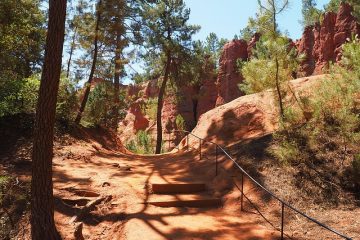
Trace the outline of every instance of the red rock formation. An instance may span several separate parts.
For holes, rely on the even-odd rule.
[[[143,113],[141,109],[145,104],[144,100],[142,99],[138,99],[138,100],[131,104],[129,111],[130,114],[134,115],[135,119],[134,120],[134,131],[136,132],[140,130],[145,130],[149,125],[149,121],[143,114]]]
[[[331,12],[325,14],[323,22],[321,26],[320,33],[320,48],[316,50],[318,54],[319,57],[317,63],[315,67],[315,74],[319,74],[323,72],[324,68],[328,67],[328,63],[330,62],[334,62],[335,60],[335,46],[334,42],[335,30],[336,18],[336,14],[335,14]]]
[[[336,25],[335,27],[336,33],[334,37],[334,42],[336,50],[335,51],[336,59],[338,62],[341,58],[341,48],[342,44],[352,37],[352,34],[360,34],[360,26],[355,17],[351,15],[352,11],[352,7],[350,5],[343,2],[340,6],[336,21]]]
[[[355,17],[351,16],[352,8],[348,3],[341,3],[338,14],[332,13],[326,13],[322,24],[316,24],[315,26],[306,28],[302,37],[298,42],[297,46],[299,53],[305,54],[305,59],[300,67],[299,76],[309,76],[313,74],[320,74],[326,72],[329,62],[338,62],[341,58],[341,46],[345,43],[348,38],[351,38],[352,34],[360,34],[360,26]]]
[[[247,50],[248,54],[248,58],[250,58],[252,54],[252,50],[256,47],[257,42],[260,40],[261,34],[259,33],[255,33],[251,40],[249,41]]]
[[[214,108],[216,104],[217,95],[217,91],[216,82],[217,77],[215,73],[215,66],[210,62],[209,61],[209,56],[205,61],[204,69],[204,73],[202,85],[200,87],[198,95],[198,100],[196,112],[196,119],[200,119],[198,118],[204,113]]]
[[[218,93],[218,97],[216,103],[217,106],[231,101],[243,95],[243,93],[239,89],[238,84],[243,81],[243,77],[238,71],[237,63],[238,59],[244,60],[248,60],[248,45],[246,41],[242,40],[233,40],[225,45],[221,56],[220,61],[219,73],[217,81]]]
[[[179,126],[176,125],[176,119],[179,115],[184,119],[185,123],[185,130],[192,130],[196,124],[195,113],[196,109],[194,109],[194,98],[196,94],[195,87],[187,86],[182,87],[177,95],[171,94],[165,97],[162,112],[162,121],[164,129],[162,130],[165,132],[171,132],[174,130],[179,129]]]
[[[136,98],[138,97],[139,93],[141,90],[141,86],[137,85],[132,85],[132,84],[128,86],[127,96],[130,97],[136,97]]]
[[[158,97],[159,92],[158,79],[153,79],[155,80],[150,80],[146,85],[144,92],[144,97],[149,98],[153,98]]]
[[[304,59],[301,64],[298,74],[299,77],[310,76],[314,72],[315,66],[315,59],[313,53],[314,46],[315,42],[314,34],[312,25],[305,28],[302,38],[297,42],[296,46],[300,54],[304,54]]]

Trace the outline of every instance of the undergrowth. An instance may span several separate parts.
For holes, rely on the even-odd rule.
[[[310,98],[302,97],[307,101],[298,101],[298,106],[288,106],[280,131],[274,137],[273,145],[267,151],[278,160],[280,164],[294,166],[298,171],[295,183],[310,196],[314,196],[325,201],[335,204],[348,201],[351,194],[359,198],[360,188],[360,74],[360,44],[358,39],[343,45],[343,58],[340,66],[332,66],[331,71],[331,76],[324,80],[319,88],[315,90]]]

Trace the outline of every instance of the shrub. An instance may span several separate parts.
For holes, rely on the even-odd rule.
[[[58,94],[56,111],[57,117],[58,119],[63,120],[67,122],[71,121],[74,119],[77,107],[78,102],[78,98],[76,94],[76,84],[69,79],[62,77],[60,80],[59,90]]]
[[[360,44],[357,39],[348,43],[343,46],[343,58],[340,66],[331,66],[331,76],[323,80],[320,87],[314,90],[311,98],[299,98],[303,107],[301,110],[311,113],[311,116],[299,121],[299,109],[289,108],[286,112],[286,116],[283,128],[275,135],[273,147],[268,151],[281,163],[288,163],[292,164],[303,163],[301,173],[318,180],[312,181],[312,185],[322,186],[317,190],[323,193],[324,199],[331,200],[337,199],[338,185],[348,189],[347,179],[360,186],[360,158],[358,154],[360,150],[360,106],[359,102],[360,86]],[[348,175],[349,171],[350,168],[353,176]],[[330,174],[331,170],[335,172]]]
[[[155,146],[154,145],[150,135],[145,131],[141,130],[138,132],[137,132],[135,140],[131,140],[126,144],[126,148],[131,151],[135,153],[142,154],[150,154],[154,153]]]
[[[186,124],[184,119],[179,113],[176,117],[175,121],[177,129],[180,130],[185,130],[186,128]]]

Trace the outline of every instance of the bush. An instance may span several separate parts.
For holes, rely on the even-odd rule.
[[[177,129],[180,130],[185,130],[186,128],[186,124],[184,119],[179,113],[176,117],[175,121]]]
[[[40,76],[41,75],[37,74],[23,80],[9,81],[8,83],[1,85],[2,89],[0,95],[0,117],[4,116],[13,115],[20,113],[29,113],[27,114],[35,113],[38,97],[38,93],[40,85]],[[57,118],[61,120],[65,120],[67,121],[71,120],[74,115],[78,100],[76,96],[76,84],[65,77],[61,77],[58,95],[57,108]]]
[[[297,142],[289,139],[280,138],[280,136],[274,138],[279,140],[281,140],[267,151],[281,163],[281,164],[285,165],[298,163],[300,161],[302,154]]]
[[[349,189],[350,183],[360,185],[360,158],[358,154],[360,151],[360,103],[360,44],[358,39],[348,43],[343,46],[343,58],[340,66],[333,66],[331,69],[332,75],[323,81],[320,88],[314,90],[311,98],[301,98],[302,110],[306,119],[299,120],[299,109],[291,108],[287,109],[283,127],[275,136],[273,146],[269,151],[280,163],[289,163],[295,165],[302,163],[302,167],[298,166],[302,175],[312,178],[310,186],[316,186],[319,193],[323,193],[324,199],[331,200],[338,200],[339,186]],[[305,112],[311,113],[307,118]],[[352,176],[350,175],[348,170],[351,170]],[[304,178],[299,179],[300,183]]]
[[[152,141],[151,136],[145,131],[141,130],[136,134],[136,138],[135,140],[131,140],[126,144],[126,148],[131,151],[135,153],[142,154],[150,154],[154,153],[155,146],[154,145]]]
[[[62,120],[67,122],[72,121],[75,117],[75,115],[79,99],[78,98],[76,94],[76,84],[70,80],[66,78],[60,78],[60,83],[57,101],[56,113],[59,120]]]
[[[359,187],[360,185],[360,154],[358,154],[354,156],[354,159],[352,163],[352,170],[355,184],[356,183]]]
[[[39,76],[35,75],[29,78],[21,80],[13,80],[1,83],[0,86],[1,87],[0,92],[0,117],[10,115],[14,115],[20,113],[34,113],[35,111],[37,101],[38,91],[40,85]]]

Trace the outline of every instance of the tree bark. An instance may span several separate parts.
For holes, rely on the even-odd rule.
[[[34,135],[32,157],[31,205],[31,231],[33,240],[42,240],[44,239],[53,240],[62,239],[57,231],[54,220],[54,204],[53,193],[52,170],[53,142],[56,106],[60,77],[65,28],[66,4],[68,0],[49,0],[49,16],[48,31],[46,40],[45,57],[40,86],[34,130]]]
[[[284,112],[282,96],[280,87],[279,76],[279,62],[278,58],[275,59],[276,65],[276,74],[275,78],[276,84],[276,89],[278,96],[279,105],[280,111],[280,115],[283,120],[284,116]]]
[[[119,101],[120,87],[120,83],[121,63],[121,54],[122,50],[121,41],[121,34],[119,29],[117,32],[116,40],[115,59],[115,64],[114,83],[114,108],[113,113],[114,111],[114,125],[115,131],[117,130],[117,126],[119,119]]]
[[[160,154],[161,152],[162,138],[162,117],[163,99],[166,87],[170,72],[171,57],[171,53],[169,51],[167,54],[167,60],[166,64],[164,78],[161,87],[159,91],[158,99],[157,112],[157,136],[156,149],[155,154]]]
[[[71,63],[74,50],[75,50],[75,43],[77,32],[77,27],[75,27],[73,37],[72,35],[72,40],[70,50],[69,57],[67,65],[67,68],[66,77],[69,78],[70,70]]]
[[[90,73],[88,80],[85,86],[85,89],[82,101],[76,118],[75,121],[76,124],[79,124],[81,120],[83,112],[84,112],[88,98],[90,93],[91,85],[96,67],[98,52],[99,31],[99,26],[101,19],[101,13],[100,8],[103,0],[99,0],[97,10],[97,17],[95,30],[94,47],[94,52],[91,70]]]

